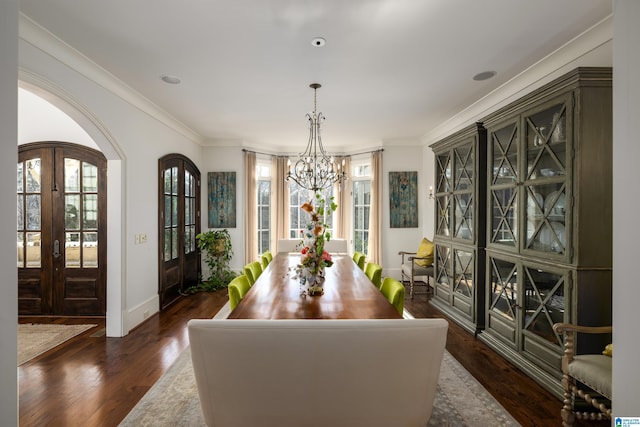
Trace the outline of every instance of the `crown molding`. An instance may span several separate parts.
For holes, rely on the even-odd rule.
[[[121,99],[174,130],[188,139],[200,145],[203,145],[203,137],[181,122],[154,103],[123,82],[80,52],[60,39],[33,20],[20,12],[19,23],[19,38],[35,47]]]
[[[580,64],[579,62],[589,54],[606,45],[611,45],[613,38],[613,15],[609,15],[553,52],[538,61],[488,94],[436,127],[421,138],[422,144],[429,145],[485,117],[492,112],[502,107],[549,82],[576,67],[594,65],[603,66],[607,64]]]

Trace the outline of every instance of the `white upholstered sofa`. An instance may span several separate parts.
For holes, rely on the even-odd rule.
[[[430,417],[446,340],[447,322],[441,319],[369,320],[261,320],[193,319],[188,325],[193,365],[202,410],[206,424],[212,427],[353,427],[426,426]]]

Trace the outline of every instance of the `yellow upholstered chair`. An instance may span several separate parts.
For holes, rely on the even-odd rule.
[[[252,286],[258,278],[262,272],[262,266],[260,262],[254,261],[244,266],[244,274],[246,275],[250,285]]]
[[[251,287],[248,280],[247,276],[241,275],[235,278],[229,283],[228,288],[229,302],[230,306],[230,310],[234,310],[235,308],[245,295]]]
[[[397,280],[390,277],[386,277],[383,281],[380,290],[381,292],[387,299],[396,309],[400,315],[403,315],[404,307],[404,302],[405,290],[403,284]]]
[[[366,266],[364,271],[366,276],[368,277],[377,288],[380,288],[381,284],[382,267],[375,263],[369,262]]]
[[[261,256],[262,266],[262,267],[263,272],[271,261],[272,261],[273,257],[272,253],[268,250],[266,250]]]
[[[612,351],[604,347],[602,354],[575,354],[575,343],[577,334],[607,334],[610,341],[612,330],[612,326],[590,327],[564,323],[557,323],[552,326],[554,331],[559,334],[564,334],[564,351],[562,359],[562,383],[564,402],[561,414],[563,427],[573,426],[575,419],[599,420],[604,419],[611,419],[612,412],[611,408],[612,386]],[[581,399],[598,411],[592,412],[586,412],[585,408],[576,411],[575,403]]]
[[[364,271],[365,263],[365,254],[361,252],[356,251],[353,255],[352,260],[357,264],[360,269]]]
[[[414,286],[426,286],[428,294],[430,290],[430,279],[434,274],[434,270],[433,266],[435,246],[429,239],[423,238],[416,252],[410,252],[400,251],[401,259],[401,281],[409,281],[410,285],[410,298],[413,299],[414,291]],[[417,285],[415,280],[424,282],[424,285]]]

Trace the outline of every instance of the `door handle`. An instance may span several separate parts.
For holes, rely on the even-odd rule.
[[[53,254],[54,258],[56,258],[60,257],[60,244],[59,240],[55,240],[54,242],[53,249]]]

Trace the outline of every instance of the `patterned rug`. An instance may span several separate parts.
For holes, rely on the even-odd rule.
[[[18,324],[18,366],[52,349],[70,339],[95,326],[91,324],[75,325],[43,324]]]
[[[427,426],[478,427],[520,426],[511,415],[445,350],[431,418]],[[199,401],[191,361],[190,348],[187,348],[170,368],[146,394],[121,423],[121,427],[205,427]],[[225,307],[215,317],[224,317]]]

